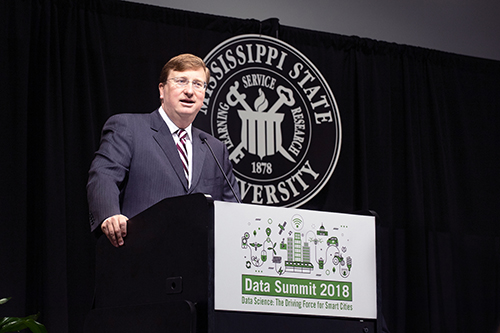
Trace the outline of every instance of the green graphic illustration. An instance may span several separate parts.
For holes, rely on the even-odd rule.
[[[294,215],[292,218],[292,224],[295,230],[301,230],[303,226],[303,220],[301,216],[299,215]]]
[[[328,236],[328,231],[326,231],[323,225],[323,223],[320,228],[317,232],[317,235],[322,236]]]
[[[285,229],[286,225],[286,221],[282,224],[284,225],[280,224],[278,225],[280,229],[279,233],[281,236],[281,234]]]
[[[278,276],[292,274],[305,274],[309,275],[348,278],[353,268],[353,260],[351,256],[347,256],[347,247],[349,239],[345,236],[346,226],[326,228],[324,223],[320,222],[320,227],[315,227],[314,221],[305,221],[300,215],[296,214],[287,221],[273,224],[271,216],[266,219],[256,218],[255,223],[267,220],[268,224],[264,231],[254,225],[252,233],[246,231],[241,239],[241,247],[244,251],[243,258],[247,269],[253,268],[269,276],[273,270]],[[282,238],[278,241],[273,240],[275,234]]]

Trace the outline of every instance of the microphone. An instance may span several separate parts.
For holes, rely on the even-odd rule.
[[[242,203],[241,202],[237,195],[226,174],[222,168],[222,167],[214,153],[210,145],[207,140],[207,137],[205,133],[201,133],[200,132],[199,137],[202,141],[202,142],[206,144],[210,151],[220,170],[223,175],[233,194],[238,203]]]

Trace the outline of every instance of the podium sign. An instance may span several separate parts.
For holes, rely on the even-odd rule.
[[[237,204],[215,201],[215,263],[214,267],[215,281],[214,310],[328,316],[373,319],[377,318],[376,260],[375,239],[375,217],[243,204]]]

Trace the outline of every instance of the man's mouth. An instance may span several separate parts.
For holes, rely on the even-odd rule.
[[[192,106],[195,102],[192,100],[187,99],[183,99],[179,101],[182,102],[180,103],[186,106]]]

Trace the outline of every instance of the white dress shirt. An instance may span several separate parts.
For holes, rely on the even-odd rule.
[[[192,153],[192,123],[187,128],[183,129],[187,132],[186,146],[188,157],[188,171],[189,169],[188,178],[188,188],[191,184],[192,174],[192,160],[193,162]],[[160,114],[167,125],[169,129],[172,134],[175,144],[179,143],[179,138],[177,134],[179,127],[176,126],[168,116],[162,107],[160,106],[159,110]]]

